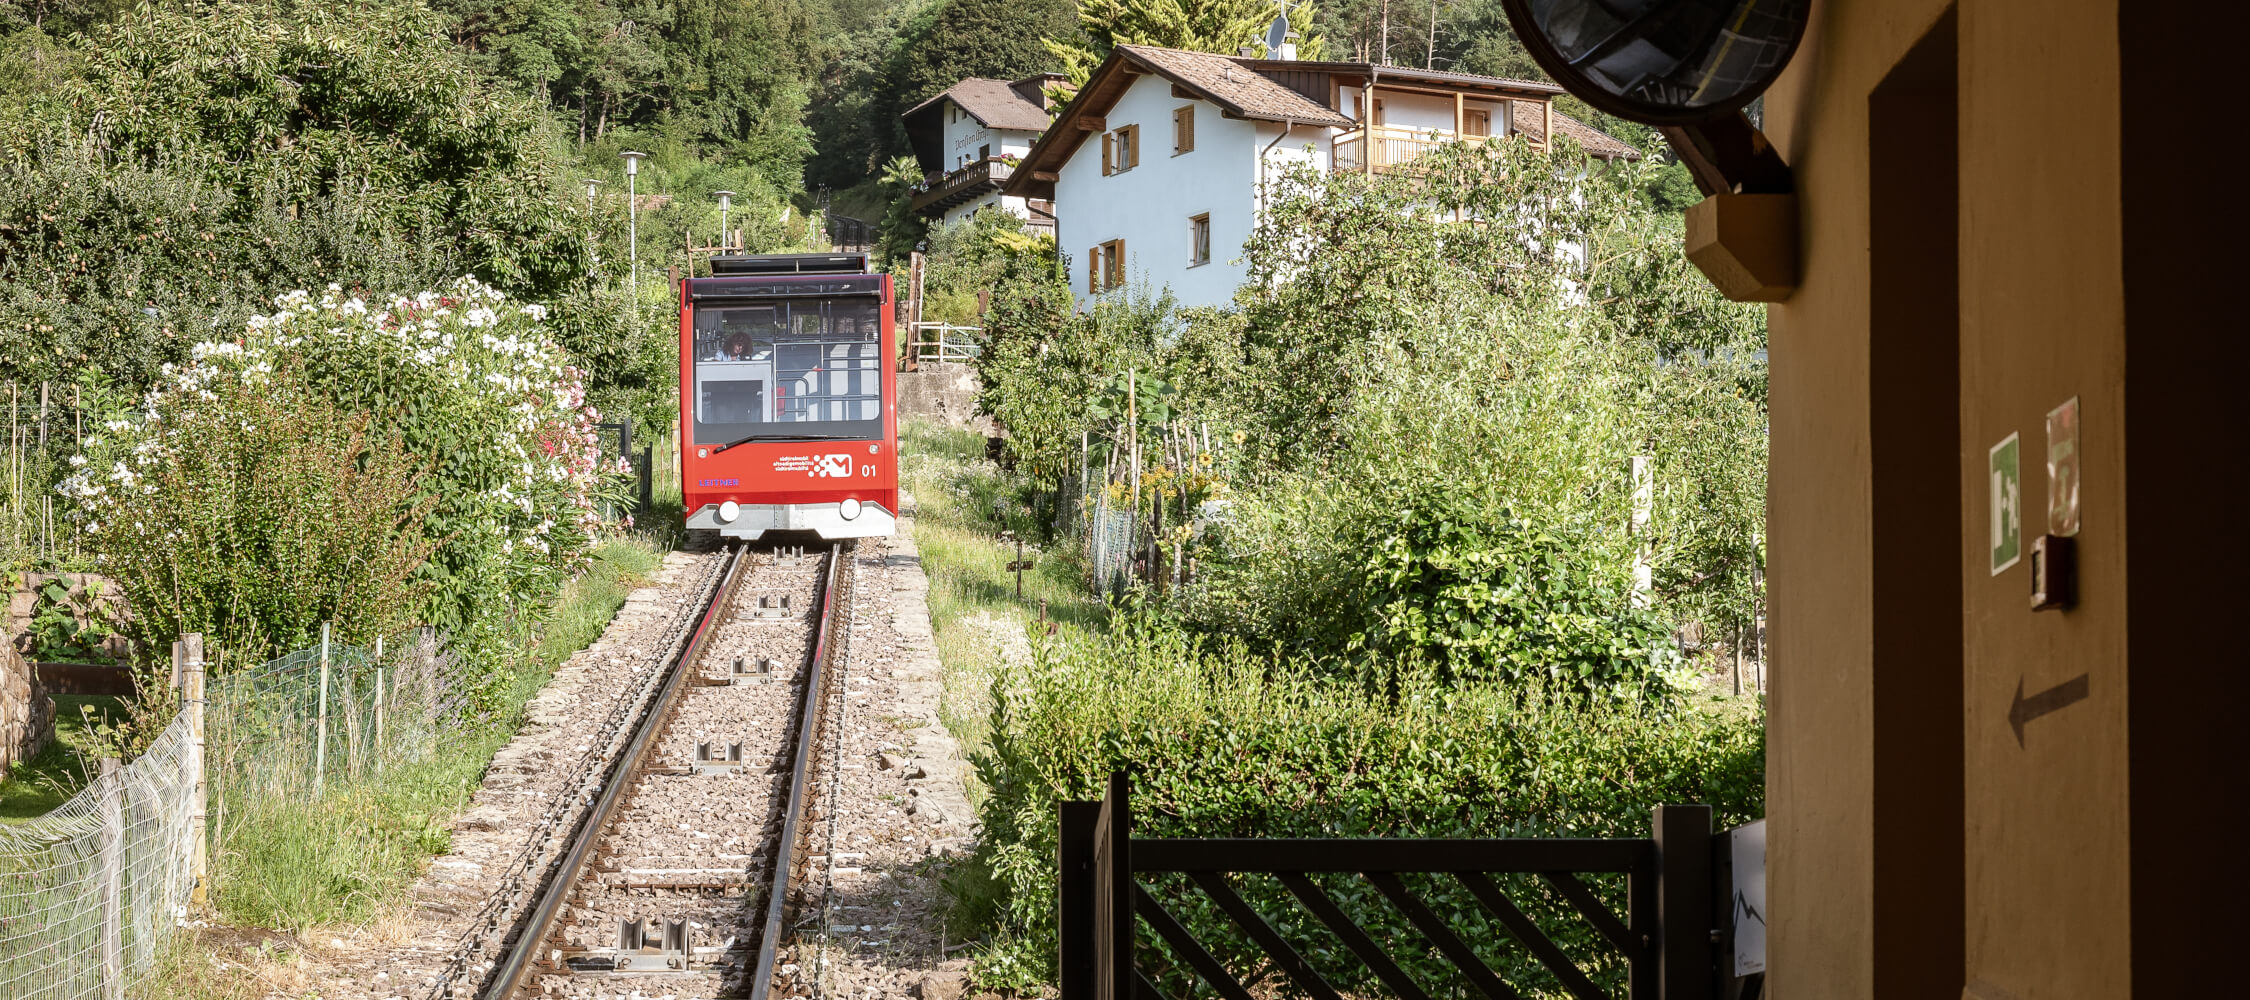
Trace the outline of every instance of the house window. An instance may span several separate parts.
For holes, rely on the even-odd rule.
[[[1192,104],[1177,108],[1173,114],[1175,140],[1174,145],[1174,155],[1190,152],[1194,149],[1195,143],[1194,125],[1195,109]]]
[[[1123,285],[1125,280],[1125,241],[1121,239],[1104,242],[1089,250],[1089,293],[1098,294]]]
[[[1138,126],[1127,125],[1104,134],[1103,143],[1104,175],[1121,173],[1129,170],[1138,165]]]
[[[1206,213],[1190,217],[1190,258],[1188,266],[1193,267],[1208,263],[1210,259],[1210,215]]]

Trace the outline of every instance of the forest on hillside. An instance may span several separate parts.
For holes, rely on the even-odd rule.
[[[1066,68],[1073,50],[1099,56],[1115,41],[1229,50],[1258,36],[1281,6],[1268,0],[1198,0],[1186,4],[1144,0],[1005,0],[371,0],[350,8],[376,19],[411,15],[459,49],[464,67],[547,107],[561,137],[589,168],[607,168],[616,151],[634,145],[743,169],[779,198],[850,190],[878,178],[889,159],[908,152],[898,114],[966,76],[1010,78]],[[1292,19],[1313,47],[1307,54],[1533,79],[1544,78],[1509,29],[1499,0],[1313,0],[1289,6]],[[52,64],[33,55],[80,36],[98,43],[104,29],[134,16],[137,0],[6,0],[0,3],[0,38],[6,45],[0,92],[41,87]],[[152,6],[215,17],[232,8],[258,7],[283,20],[300,20],[328,5],[315,0],[268,0],[258,3],[158,0]],[[1566,109],[1606,125],[1598,113],[1566,101]]]

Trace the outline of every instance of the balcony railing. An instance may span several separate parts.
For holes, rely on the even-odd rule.
[[[960,326],[938,322],[919,322],[911,326],[911,341],[914,358],[921,361],[967,363],[981,355],[983,344],[981,328]]]
[[[981,196],[1002,186],[1012,176],[1013,166],[1001,158],[993,157],[967,164],[958,169],[925,181],[926,188],[915,195],[912,206],[915,211],[943,210]]]
[[[1377,125],[1342,132],[1333,139],[1333,169],[1340,172],[1383,172],[1403,166],[1439,147],[1463,138],[1450,130]],[[1483,141],[1487,136],[1471,135],[1464,138]]]

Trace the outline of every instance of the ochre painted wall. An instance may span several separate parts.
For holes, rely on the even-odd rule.
[[[2117,5],[2083,1],[1962,0],[1954,9],[1958,59],[1960,396],[1929,401],[1958,408],[1962,664],[1951,711],[1876,699],[1879,680],[1917,665],[1879,662],[1876,610],[1886,598],[1872,572],[1878,523],[1870,426],[1882,400],[1870,370],[1869,96],[1950,8],[1929,0],[1821,3],[1796,61],[1767,98],[1765,129],[1795,170],[1801,208],[1803,281],[1794,297],[1772,308],[1772,471],[1769,503],[1774,667],[1769,738],[1770,995],[1782,1000],[1887,996],[1880,970],[1927,958],[1879,923],[1877,899],[1912,873],[1887,867],[1875,809],[1881,733],[1961,726],[1962,773],[1930,775],[1933,786],[1963,789],[1960,870],[1966,979],[1995,1000],[2011,997],[2112,997],[2129,995],[2123,460],[2124,311],[2120,267]],[[2013,430],[2021,435],[2025,547],[2045,526],[2044,412],[2075,394],[2081,401],[2084,526],[2079,537],[2081,606],[2067,613],[2029,611],[2028,559],[1996,576],[1988,571],[1986,449]],[[2091,698],[2028,724],[2019,749],[2007,718],[2018,681],[2033,693],[2085,673]]]
[[[2049,0],[2039,3],[1963,2],[1960,7],[1962,165],[1962,386],[1965,687],[1967,979],[1989,997],[2113,998],[2130,995],[2126,627],[2124,474],[2124,311],[2120,243],[2120,120],[2116,0]],[[1995,576],[1988,569],[1987,449],[2012,431],[2022,435],[2025,544],[2047,525],[2044,415],[2074,395],[2080,398],[2083,527],[2077,538],[2080,603],[2070,612],[2029,612],[2028,560]],[[2019,748],[2008,718],[2016,690],[2037,693],[2088,674],[2087,700],[2028,722]]]

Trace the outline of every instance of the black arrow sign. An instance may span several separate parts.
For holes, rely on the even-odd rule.
[[[2089,675],[2082,674],[2076,677],[2026,698],[2023,692],[2023,683],[2020,677],[2008,718],[2020,747],[2024,745],[2023,731],[2025,723],[2083,700],[2089,696]]]

